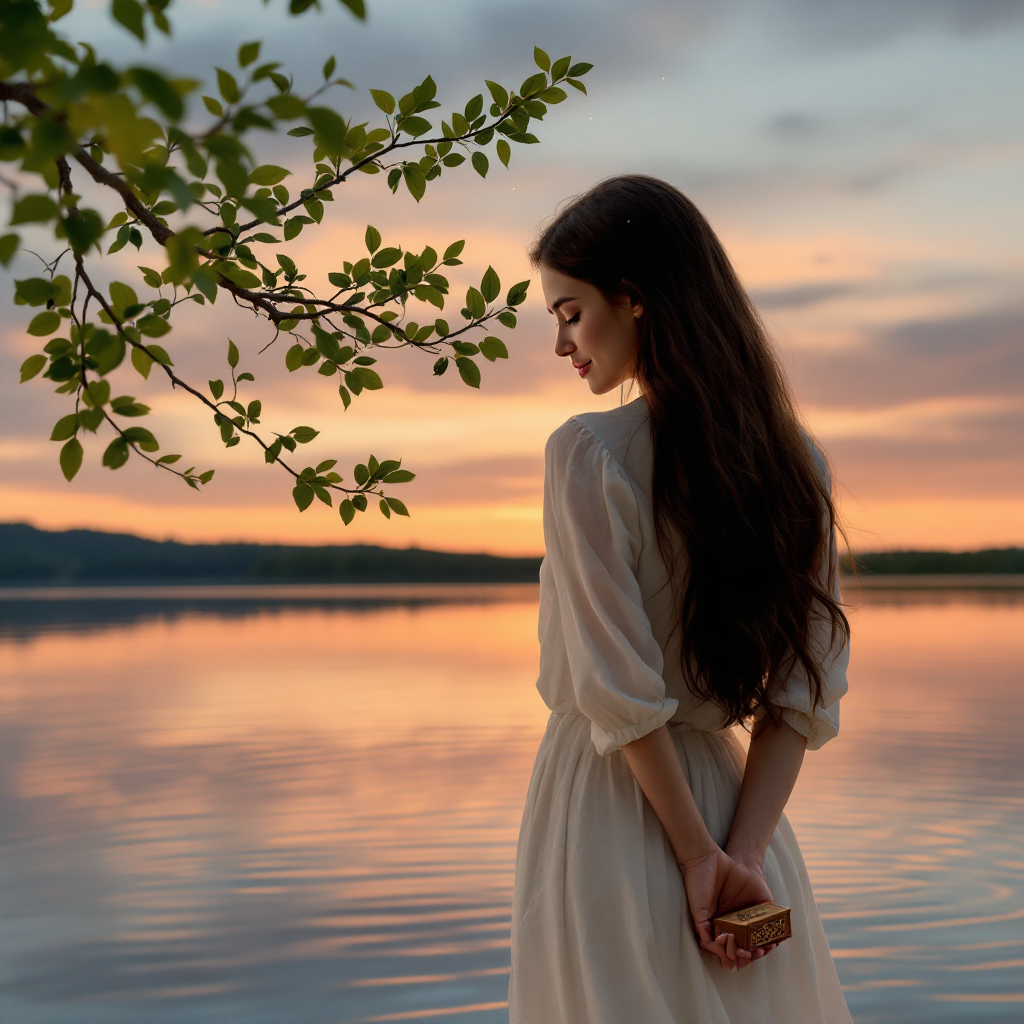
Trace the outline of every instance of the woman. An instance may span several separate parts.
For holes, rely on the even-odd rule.
[[[801,1024],[850,1022],[796,840],[782,814],[807,750],[838,734],[838,700],[846,691],[849,627],[839,604],[834,509],[825,461],[801,429],[761,324],[714,233],[694,205],[674,187],[650,177],[627,176],[604,181],[576,200],[549,226],[530,253],[558,328],[555,348],[598,395],[635,380],[642,396],[612,411],[574,416],[547,443],[540,618],[541,661],[538,688],[552,713],[531,780],[518,848],[514,897],[510,1010],[512,1024]],[[714,915],[767,899],[792,908],[793,938],[752,956],[711,932]],[[730,727],[752,723],[746,759]]]

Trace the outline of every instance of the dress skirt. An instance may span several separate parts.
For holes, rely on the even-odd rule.
[[[599,755],[592,741],[590,720],[581,714],[552,714],[539,750],[528,793],[518,847],[513,910],[512,970],[509,1001],[512,1024],[851,1024],[795,836],[784,816],[769,845],[763,868],[775,901],[791,908],[793,936],[764,958],[741,971],[727,971],[698,945],[688,912],[681,873],[662,827],[635,780],[621,750]],[[668,725],[697,805],[711,834],[720,845],[726,841],[740,789],[744,752],[732,732],[708,732]]]

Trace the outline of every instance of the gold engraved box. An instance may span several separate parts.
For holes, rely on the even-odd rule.
[[[792,935],[790,909],[773,903],[761,903],[725,914],[713,919],[714,934],[716,938],[723,932],[734,934],[738,947],[751,951],[772,943],[780,942]]]

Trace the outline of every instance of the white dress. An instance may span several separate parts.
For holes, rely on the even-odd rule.
[[[655,539],[650,487],[652,456],[646,402],[642,397],[616,410],[574,416],[550,436],[546,449],[544,520],[546,555],[541,568],[539,631],[541,650],[538,690],[552,712],[530,782],[518,846],[513,907],[510,1024],[847,1024],[851,1022],[794,834],[783,817],[766,851],[765,874],[775,900],[792,909],[793,936],[765,958],[742,971],[727,971],[699,947],[693,932],[679,869],[663,829],[636,782],[619,747],[668,723],[694,798],[714,840],[726,843],[743,774],[743,750],[716,706],[693,697],[681,676],[666,570]],[[772,696],[785,721],[807,737],[810,751],[838,734],[839,699],[846,691],[847,647],[831,650],[827,630],[817,637],[823,668],[824,704],[812,711],[807,680],[798,672]]]

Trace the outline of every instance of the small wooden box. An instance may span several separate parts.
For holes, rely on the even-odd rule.
[[[784,940],[792,935],[790,909],[773,903],[761,903],[725,914],[713,919],[714,934],[716,938],[722,933],[730,933],[734,935],[738,946],[749,951]]]

